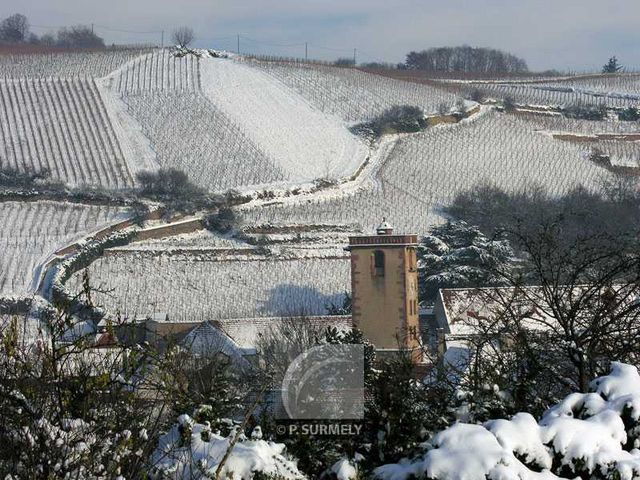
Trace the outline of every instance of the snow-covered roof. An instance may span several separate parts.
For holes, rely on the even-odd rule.
[[[210,322],[203,322],[188,333],[184,338],[181,343],[195,355],[208,356],[221,353],[233,360],[240,360],[244,352],[228,335],[217,326]]]
[[[182,340],[182,344],[192,349],[194,353],[201,354],[215,350],[229,356],[250,354],[254,353],[260,338],[279,328],[287,322],[296,321],[305,322],[312,328],[335,328],[339,331],[349,331],[353,325],[351,316],[307,316],[305,317],[276,317],[254,318],[223,319],[207,322],[188,324],[193,326]],[[176,322],[182,324],[186,322]]]
[[[455,336],[465,336],[477,333],[479,326],[487,323],[488,321],[501,318],[507,305],[511,309],[517,309],[525,324],[533,329],[543,329],[544,323],[553,321],[541,298],[536,297],[535,287],[521,289],[509,288],[475,288],[441,289],[437,299],[436,312],[444,313],[444,317],[437,318],[438,326],[444,329],[445,333]]]
[[[553,316],[553,310],[546,300],[545,290],[538,286],[527,287],[496,287],[440,289],[435,308],[437,325],[449,336],[468,336],[477,333],[481,326],[485,332],[491,323],[495,324],[495,329],[505,325],[499,321],[517,316],[525,327],[532,330],[545,331],[557,324]],[[572,295],[578,296],[590,286],[573,286]],[[619,292],[626,287],[622,286],[612,286],[613,290]],[[630,295],[627,301],[635,301],[635,295]],[[606,295],[605,288],[600,295]]]

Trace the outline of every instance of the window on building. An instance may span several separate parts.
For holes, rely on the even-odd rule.
[[[378,276],[382,277],[385,273],[385,257],[384,252],[380,250],[376,250],[373,254],[373,272],[374,276]]]
[[[411,271],[415,271],[416,269],[416,255],[413,250],[410,253],[410,267]]]

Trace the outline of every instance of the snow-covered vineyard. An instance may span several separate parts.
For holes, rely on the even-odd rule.
[[[640,73],[603,76],[594,75],[572,78],[563,78],[559,80],[553,78],[541,79],[504,80],[456,82],[452,83],[469,88],[477,88],[498,98],[509,96],[514,102],[526,105],[549,106],[580,105],[601,106],[622,108],[637,105],[640,98]]]
[[[41,268],[46,260],[58,249],[62,248],[80,236],[125,217],[124,209],[106,206],[89,206],[47,201],[29,202],[0,202],[0,218],[2,226],[0,230],[0,296],[28,296],[34,292],[40,279]]]
[[[636,122],[572,120],[558,114],[497,112],[490,101],[481,107],[461,97],[477,86],[500,100],[504,95],[525,106],[587,104],[617,106],[635,105],[638,77],[631,75],[557,81],[533,79],[511,82],[412,83],[351,68],[214,55],[202,50],[197,55],[165,49],[128,49],[102,52],[0,57],[0,168],[28,172],[49,172],[50,178],[71,186],[92,186],[124,192],[136,186],[135,173],[169,166],[184,171],[193,182],[211,192],[261,192],[261,199],[236,208],[246,227],[266,224],[347,226],[351,231],[369,231],[385,216],[400,230],[424,234],[430,226],[442,222],[441,207],[460,192],[482,182],[515,191],[539,184],[560,195],[579,183],[596,190],[616,167],[637,168],[639,145],[634,139],[598,138],[597,134],[637,134]],[[270,256],[219,260],[219,254],[200,251],[215,247],[215,241],[203,236],[195,248],[190,238],[178,238],[168,247],[182,254],[161,255],[167,243],[116,249],[89,267],[92,284],[115,289],[116,294],[97,297],[108,310],[140,315],[161,312],[183,319],[286,315],[296,311],[323,314],[327,303],[338,302],[349,285],[348,262],[339,253],[347,237],[311,244],[303,255],[299,237],[291,236],[275,243],[297,242],[295,255],[279,250]],[[20,215],[23,223],[4,232],[2,292],[26,294],[36,266],[54,250],[81,237],[84,232],[120,217],[115,207],[60,206],[60,216],[78,215],[77,224],[48,220]],[[431,117],[463,108],[472,112],[459,123],[438,125],[414,134],[388,135],[374,144],[351,133],[353,124],[371,120],[391,106],[405,104],[419,107]],[[39,241],[40,229],[29,235],[33,225],[55,231],[51,240]],[[15,203],[5,203],[3,217],[15,225]],[[233,294],[238,288],[250,293],[239,303]],[[5,252],[28,251],[29,261]],[[319,179],[326,180],[318,190],[309,186]],[[69,284],[76,289],[80,273]]]
[[[173,55],[166,49],[140,56],[129,62],[113,74],[115,78],[115,89],[119,94],[128,95],[150,92],[191,92],[200,90],[200,63],[198,57],[191,55],[180,57]]]
[[[640,340],[627,310],[632,294],[617,306],[614,299],[637,287],[639,278],[620,288],[609,277],[576,311],[565,329],[555,311],[516,296],[544,289],[532,283],[516,289],[494,281],[497,272],[536,279],[551,254],[533,255],[545,247],[561,258],[564,246],[550,241],[523,253],[506,238],[489,238],[480,221],[463,222],[446,207],[481,184],[512,193],[528,191],[551,212],[569,191],[584,225],[599,215],[610,232],[618,218],[596,203],[594,192],[606,193],[626,208],[619,218],[629,219],[637,214],[625,188],[640,176],[640,74],[486,80],[449,80],[412,76],[410,71],[386,71],[257,58],[182,47],[110,49],[104,51],[0,56],[0,351],[0,444],[0,477],[7,465],[18,473],[5,478],[305,479],[368,480],[545,480],[564,479],[635,480],[640,478],[640,376],[636,370]],[[337,391],[305,389],[319,369],[332,370],[340,348],[363,342],[363,432],[350,438],[284,436],[280,444],[276,412],[287,409],[287,387],[311,403]],[[471,281],[434,288],[436,301],[423,301],[432,279],[478,276]],[[488,192],[496,202],[477,200],[483,217],[493,221],[503,193]],[[505,309],[492,311],[479,292],[508,295]],[[565,298],[591,292],[591,285],[557,283]],[[316,365],[297,363],[305,354],[327,346]],[[558,221],[548,229],[563,239],[575,233]],[[580,269],[595,277],[601,258]],[[532,329],[527,322],[536,315],[545,328]],[[627,261],[626,242],[614,260]],[[604,320],[623,310],[613,327]],[[463,234],[470,246],[455,243]],[[608,354],[617,348],[628,356]]]
[[[537,185],[545,186],[555,194],[562,194],[578,184],[596,188],[609,173],[587,159],[590,144],[566,142],[554,139],[548,132],[565,127],[565,122],[536,118],[531,119],[488,112],[480,117],[456,125],[434,128],[398,140],[376,175],[374,186],[346,196],[318,198],[306,203],[286,203],[251,209],[244,214],[255,223],[354,223],[371,230],[382,217],[393,218],[396,225],[404,231],[424,232],[432,225],[443,220],[437,211],[457,194],[481,182],[514,191]],[[635,148],[634,142],[626,142],[629,149]]]
[[[198,185],[214,191],[223,191],[244,186],[265,184],[284,181],[286,178],[284,173],[249,137],[246,131],[232,121],[201,93],[194,92],[186,94],[168,94],[162,93],[134,95],[126,97],[128,111],[140,124],[144,133],[151,143],[159,165],[166,168],[173,167],[182,170]],[[194,123],[193,117],[201,119]]]
[[[73,78],[69,79],[15,79],[0,81],[0,97],[2,108],[0,123],[0,168],[10,168],[25,172],[48,172],[52,179],[73,185],[97,185],[113,189],[133,186],[133,180],[99,93],[94,81],[90,79]]]
[[[328,114],[336,115],[346,122],[360,122],[369,120],[393,105],[413,105],[421,107],[427,114],[434,114],[442,104],[449,108],[455,104],[457,96],[447,91],[415,83],[409,83],[359,71],[354,69],[326,66],[298,64],[287,62],[268,62],[248,60],[246,64],[265,71],[274,78],[293,89],[318,109]]]
[[[16,78],[83,77],[104,77],[123,65],[150,50],[145,48],[123,48],[103,51],[85,52],[58,52],[42,54],[0,55],[0,77]]]
[[[283,259],[253,258],[242,255],[229,257],[211,252],[161,254],[130,251],[106,256],[94,262],[88,270],[90,280],[99,293],[95,296],[96,303],[110,312],[118,312],[129,318],[143,317],[150,314],[165,314],[174,322],[201,322],[213,319],[223,319],[265,317],[279,317],[326,314],[328,305],[341,305],[345,293],[350,289],[349,262],[347,258],[325,258]],[[82,289],[82,272],[78,272],[68,283],[75,293]]]

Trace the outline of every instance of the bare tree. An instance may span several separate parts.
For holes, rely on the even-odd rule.
[[[257,349],[267,371],[274,378],[274,384],[281,382],[288,367],[295,358],[311,348],[320,344],[325,334],[325,329],[311,323],[307,317],[289,317],[277,322],[258,338]]]
[[[502,276],[509,287],[479,289],[475,291],[473,304],[480,308],[469,307],[466,315],[467,331],[474,332],[465,339],[469,346],[468,391],[480,391],[485,384],[497,385],[509,391],[517,409],[538,407],[543,410],[558,397],[573,391],[589,392],[589,380],[606,372],[612,360],[637,364],[640,345],[640,248],[635,232],[572,232],[571,221],[557,216],[550,216],[533,225],[516,224],[509,233],[519,248],[523,259],[520,269],[504,270],[494,273]]]
[[[173,31],[172,38],[175,44],[180,47],[184,48],[189,46],[193,41],[195,37],[194,32],[192,28],[185,26],[183,26],[178,28]]]
[[[448,212],[475,224],[488,234],[499,234],[509,240],[515,254],[512,265],[498,265],[491,272],[505,288],[478,288],[469,293],[469,299],[459,298],[460,313],[456,318],[466,326],[458,329],[447,340],[467,342],[469,359],[463,362],[464,390],[480,392],[487,386],[495,385],[509,393],[515,403],[514,412],[525,408],[539,413],[561,396],[577,390],[587,393],[590,379],[605,373],[611,361],[637,363],[640,350],[640,248],[637,235],[640,230],[639,197],[635,185],[623,178],[609,185],[604,185],[605,196],[579,188],[558,199],[540,190],[510,194],[487,187],[478,188],[458,198]]]
[[[21,14],[15,14],[6,18],[0,22],[0,41],[3,42],[13,43],[24,42],[27,38],[29,29],[29,25],[27,17]]]
[[[618,60],[616,56],[612,56],[608,61],[602,68],[602,73],[607,74],[620,72],[624,67],[620,65]]]

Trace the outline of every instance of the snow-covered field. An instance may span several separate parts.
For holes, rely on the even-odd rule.
[[[127,63],[115,73],[115,88],[118,93],[128,95],[145,92],[165,92],[169,91],[184,92],[192,92],[200,90],[199,58],[193,55],[187,55],[179,58],[166,49],[162,49],[138,57]]]
[[[132,186],[133,180],[99,92],[93,79],[26,79],[0,80],[0,168],[12,168],[20,171],[49,172],[49,178],[76,186],[85,185],[98,185],[107,188],[120,188]]]
[[[562,82],[560,85],[573,87],[603,93],[613,93],[637,95],[640,93],[640,74],[629,74],[605,75],[594,77],[570,79]],[[549,83],[553,83],[551,80]]]
[[[567,118],[559,115],[551,115],[553,116],[529,114],[523,116],[532,120],[544,130],[554,132],[567,132],[577,134],[585,134],[608,133],[623,134],[636,133],[640,132],[639,126],[636,122],[603,120],[599,121],[585,121]]]
[[[320,258],[284,260],[266,257],[258,259],[245,257],[222,258],[214,253],[146,255],[142,252],[127,253],[120,251],[113,255],[108,255],[96,261],[88,268],[91,284],[109,293],[95,292],[95,302],[111,313],[119,312],[130,317],[142,316],[164,312],[174,321],[194,322],[218,319],[326,314],[326,305],[330,303],[341,304],[343,295],[350,287],[350,264],[347,258],[333,259]],[[81,288],[82,276],[80,271],[69,280],[68,285],[72,290]]]
[[[58,249],[65,246],[86,233],[123,218],[125,214],[121,208],[105,206],[93,206],[46,201],[36,202],[0,202],[0,277],[0,296],[24,296],[34,292],[42,264]]]
[[[209,58],[201,60],[201,80],[204,93],[215,105],[247,134],[286,174],[288,179],[300,181],[322,178],[337,178],[350,175],[365,160],[368,150],[346,127],[338,118],[325,114],[308,103],[292,89],[257,69],[230,59]]]
[[[422,234],[443,219],[440,209],[457,193],[483,182],[514,190],[541,185],[559,194],[580,183],[594,189],[611,173],[585,158],[594,147],[611,156],[612,165],[632,165],[639,160],[639,143],[608,140],[576,142],[554,139],[552,133],[638,133],[636,122],[585,122],[552,116],[501,114],[484,105],[481,112],[457,125],[441,125],[416,134],[387,137],[372,150],[347,130],[351,123],[368,120],[394,104],[417,105],[430,114],[460,101],[451,88],[405,82],[353,69],[236,58],[174,57],[169,50],[138,50],[100,56],[61,56],[59,72],[43,60],[40,76],[32,60],[19,60],[9,71],[10,76],[38,77],[0,80],[0,167],[52,172],[52,178],[74,185],[92,184],[114,189],[134,186],[136,171],[161,167],[181,168],[198,184],[213,191],[291,188],[321,177],[348,178],[369,158],[359,177],[318,192],[254,202],[241,208],[245,226],[271,224],[349,225],[352,231],[372,231],[384,216],[400,230]],[[90,267],[93,283],[116,291],[99,299],[109,309],[140,315],[161,311],[183,320],[282,315],[297,313],[322,314],[326,303],[338,300],[349,285],[348,264],[340,248],[348,241],[343,233],[314,237],[309,232],[268,236],[273,256],[264,256],[252,245],[217,239],[206,233],[172,240],[148,242],[116,250]],[[118,217],[111,207],[74,207],[56,213],[66,220],[50,223],[28,221],[17,229],[19,236],[4,234],[5,251],[25,251],[25,259],[3,254],[2,292],[24,291],[41,259],[79,233]],[[630,101],[619,96],[596,97],[591,91],[634,94],[637,77],[613,77],[557,82],[494,82],[480,85],[500,96],[508,90],[522,96],[514,100],[532,104],[566,104],[602,98],[617,105]],[[17,203],[0,204],[15,219],[28,214],[16,214]],[[75,76],[86,66],[87,78],[39,78],[47,75]],[[460,84],[460,93],[474,86],[472,81]],[[223,254],[214,250],[247,250]],[[34,204],[24,205],[30,216]],[[65,219],[79,217],[76,225]]]

